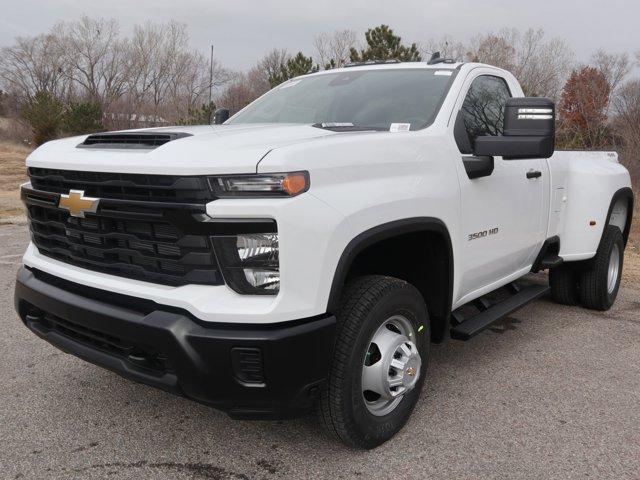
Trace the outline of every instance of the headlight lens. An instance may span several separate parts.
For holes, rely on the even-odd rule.
[[[218,255],[224,277],[228,285],[239,293],[248,294],[278,294],[280,285],[278,233],[265,233],[263,234],[241,234],[233,236],[223,236],[213,237],[214,244]]]
[[[297,172],[257,175],[245,175],[229,176],[209,177],[209,185],[213,192],[219,197],[245,197],[249,196],[276,197],[290,197],[298,195],[307,191],[310,185],[309,174],[304,172]]]

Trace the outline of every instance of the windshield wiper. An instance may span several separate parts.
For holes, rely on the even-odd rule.
[[[370,126],[366,126],[356,125],[352,123],[344,122],[328,122],[324,123],[316,123],[312,125],[314,127],[337,132],[364,131],[386,131],[389,130],[382,127]]]

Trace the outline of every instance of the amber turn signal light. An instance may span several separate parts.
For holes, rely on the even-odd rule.
[[[282,186],[284,191],[291,196],[294,196],[304,192],[308,189],[308,176],[302,173],[292,173],[287,175],[283,181]]]

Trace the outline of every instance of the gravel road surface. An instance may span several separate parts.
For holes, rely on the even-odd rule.
[[[433,349],[426,387],[410,422],[392,441],[370,452],[351,451],[326,439],[312,417],[286,422],[237,422],[210,408],[132,382],[63,353],[33,335],[19,321],[13,309],[13,281],[28,237],[25,226],[2,226],[0,234],[0,479],[166,479],[383,478],[538,478],[542,479],[595,478],[640,478],[640,285],[636,278],[626,280],[613,310],[604,313],[559,306],[544,298],[524,308],[499,325],[468,342],[451,342]]]

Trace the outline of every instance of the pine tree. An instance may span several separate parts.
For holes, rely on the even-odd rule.
[[[61,101],[51,93],[46,91],[38,91],[34,96],[23,108],[21,113],[22,117],[30,126],[33,132],[33,137],[34,143],[38,146],[57,137],[61,127],[64,113],[64,107]]]
[[[310,57],[306,57],[302,52],[298,52],[297,55],[287,60],[286,64],[281,64],[279,72],[275,73],[269,77],[269,83],[272,88],[284,82],[285,81],[298,76],[316,72],[319,70],[319,67],[313,65],[313,59]]]
[[[415,43],[412,43],[409,48],[401,44],[402,39],[393,33],[393,30],[386,25],[382,25],[366,31],[365,36],[368,47],[358,52],[355,48],[351,48],[350,58],[352,62],[363,62],[373,60],[390,60],[395,59],[401,61],[421,61],[422,57]]]

